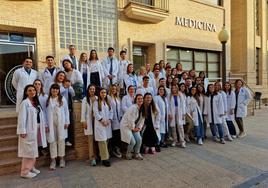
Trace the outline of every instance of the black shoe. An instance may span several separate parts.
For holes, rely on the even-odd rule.
[[[110,161],[108,160],[103,160],[102,163],[105,167],[110,167],[111,165]]]
[[[169,146],[165,143],[161,143],[160,146],[160,147],[164,148],[167,148]]]
[[[157,152],[161,152],[161,150],[160,145],[158,145],[155,147],[156,151]]]

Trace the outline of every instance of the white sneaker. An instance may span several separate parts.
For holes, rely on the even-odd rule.
[[[36,177],[37,174],[30,172],[26,175],[21,175],[22,178],[25,178],[30,179]]]
[[[232,139],[231,135],[227,135],[227,140],[229,141],[233,141],[233,137]]]
[[[39,170],[34,167],[33,168],[31,171],[31,172],[36,174],[37,175],[41,173],[40,170]]]
[[[55,159],[51,161],[50,166],[50,170],[55,170],[56,168],[56,160]]]
[[[238,137],[235,135],[231,135],[232,138],[235,139]]]
[[[65,166],[65,160],[64,159],[60,159],[60,168],[64,168]]]
[[[199,140],[198,138],[198,145],[203,145],[203,142],[201,137]]]
[[[65,144],[66,146],[71,147],[72,145],[73,144],[67,141]]]
[[[181,145],[182,148],[186,148],[186,146],[185,142],[182,142]]]
[[[175,141],[174,143],[173,141],[171,144],[171,147],[175,147],[176,145]]]
[[[221,140],[220,138],[220,143],[223,144],[225,144],[225,140],[222,138]]]
[[[246,136],[246,133],[244,132],[239,132],[241,133],[237,136],[240,138],[242,138]]]

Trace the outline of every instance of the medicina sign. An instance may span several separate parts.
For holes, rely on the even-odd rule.
[[[211,32],[216,32],[216,25],[212,23],[210,23],[203,21],[196,20],[188,18],[180,17],[176,17],[175,24],[176,25],[182,26],[185,27],[197,29]]]

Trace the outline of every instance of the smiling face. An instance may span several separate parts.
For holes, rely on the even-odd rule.
[[[70,62],[68,61],[64,61],[63,63],[63,67],[68,70],[72,70],[72,66]]]
[[[129,87],[128,92],[130,96],[134,96],[135,90],[135,88],[133,87]]]
[[[90,97],[94,96],[95,94],[96,89],[95,86],[90,86],[88,93]]]
[[[152,102],[152,96],[150,95],[146,95],[144,98],[144,103],[148,105]]]
[[[172,85],[171,91],[173,95],[177,95],[178,91],[178,87],[176,85]]]
[[[214,93],[214,85],[209,85],[208,88],[209,93],[212,93],[210,94]]]
[[[194,86],[191,90],[191,94],[194,96],[197,92],[197,90]]]
[[[116,96],[117,94],[117,87],[116,86],[112,86],[111,93]]]
[[[100,92],[100,99],[103,100],[106,98],[107,93],[105,89],[102,89]]]
[[[26,95],[27,95],[29,99],[33,99],[36,95],[36,89],[33,87],[28,87],[27,92],[26,90]]]
[[[42,85],[41,81],[37,80],[33,83],[35,84],[33,84],[37,91],[37,93],[40,93],[41,87],[42,89]]]
[[[23,63],[23,67],[28,68],[26,69],[31,69],[33,65],[33,63],[31,59],[25,59],[25,61]]]
[[[140,107],[143,103],[143,99],[142,95],[140,95],[136,97],[136,104]]]
[[[53,67],[54,65],[54,59],[50,57],[46,59],[47,68],[48,67]]]
[[[165,88],[161,87],[158,89],[158,91],[160,96],[164,96],[165,92]]]
[[[88,58],[86,53],[83,53],[82,57],[81,55],[81,60],[84,62],[86,62]]]
[[[51,96],[54,98],[58,96],[60,91],[58,88],[51,88]]]
[[[128,73],[132,73],[134,70],[133,64],[129,64],[127,70],[128,68]]]
[[[232,86],[228,83],[225,83],[224,87],[226,91],[229,91],[231,87]]]
[[[62,83],[65,79],[65,74],[63,73],[59,73],[56,80],[58,81],[56,82]]]

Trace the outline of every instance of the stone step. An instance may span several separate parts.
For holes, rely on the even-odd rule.
[[[7,135],[3,136],[0,136],[0,148],[10,146],[17,146],[18,142],[18,136],[16,135]]]
[[[0,125],[0,136],[11,135],[16,135],[17,124],[16,126],[16,124],[13,124],[9,125]]]
[[[8,159],[0,160],[0,175],[4,175],[9,174],[16,172],[19,172],[20,171],[21,163],[21,159],[17,158],[13,158],[15,159]]]
[[[0,160],[10,159],[14,159],[17,158],[18,152],[17,146],[10,146],[6,147],[0,147]]]
[[[0,127],[4,125],[14,125],[15,124],[16,126],[17,122],[17,117],[15,116],[11,117],[1,117],[0,120]]]

